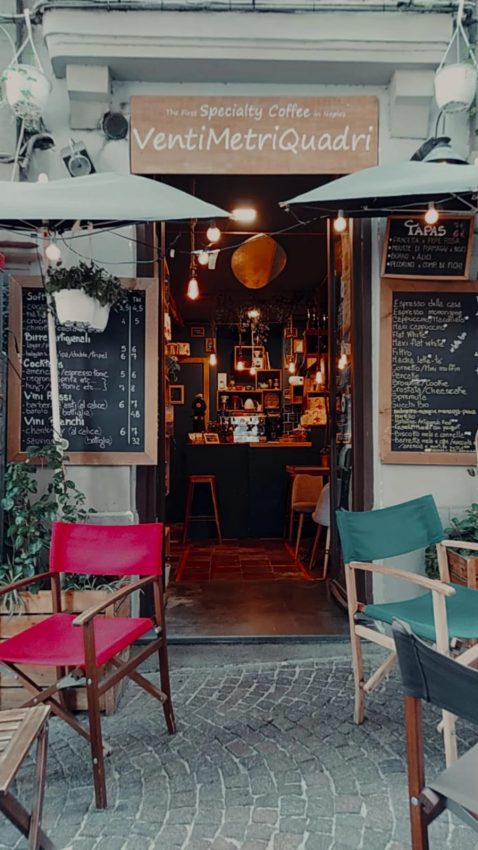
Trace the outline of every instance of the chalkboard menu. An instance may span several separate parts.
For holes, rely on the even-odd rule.
[[[66,451],[72,463],[120,464],[155,463],[157,387],[157,291],[152,280],[133,280],[123,281],[128,287],[128,304],[124,308],[111,310],[106,330],[101,333],[56,326],[62,435],[67,443]],[[49,350],[45,291],[38,280],[25,278],[11,281],[10,310],[10,327],[13,332],[10,347],[9,404],[9,458],[20,457],[29,447],[52,442]]]
[[[474,439],[478,424],[478,282],[450,284],[382,280],[381,418],[381,455],[384,462],[406,463],[467,464],[474,456]]]
[[[473,236],[474,216],[453,216],[440,215],[439,221],[433,225],[427,225],[422,216],[392,216],[388,220],[384,249],[382,275],[389,277],[403,277],[445,279],[467,279],[469,275],[469,266]]]

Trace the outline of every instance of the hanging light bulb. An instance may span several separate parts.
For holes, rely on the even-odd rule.
[[[42,183],[44,184],[49,182],[49,179],[47,174],[43,172],[39,173],[37,180],[38,183]]]
[[[209,252],[205,251],[206,250],[201,250],[198,255],[198,263],[202,266],[207,266],[209,263]]]
[[[198,283],[195,272],[193,269],[187,288],[187,297],[191,300],[196,300],[199,296],[199,288]]]
[[[255,376],[257,374],[257,370],[255,366],[254,365],[250,367],[249,373],[251,376]]]
[[[256,209],[249,207],[237,207],[232,210],[232,217],[236,222],[245,223],[252,223],[256,219],[257,213]]]
[[[255,320],[259,318],[260,316],[260,312],[257,308],[253,308],[249,310],[247,314],[249,319]]]
[[[61,251],[57,244],[52,240],[48,245],[45,250],[45,255],[48,260],[52,262],[59,262],[62,257]]]
[[[435,207],[434,203],[430,202],[428,205],[428,209],[426,212],[424,217],[427,224],[432,225],[437,223],[439,219],[439,211]]]
[[[214,220],[211,220],[210,224],[207,230],[206,235],[209,242],[214,243],[220,239],[221,233],[220,229],[217,226]]]
[[[217,364],[217,357],[215,352],[211,352],[210,356],[209,357],[209,365],[212,366],[216,366]]]
[[[347,226],[347,221],[344,216],[343,210],[339,210],[337,217],[334,221],[333,227],[336,232],[340,233],[345,231]]]
[[[236,369],[238,371],[243,371],[245,366],[241,353],[237,362]]]
[[[288,366],[288,371],[290,374],[294,374],[296,369],[295,362],[293,359],[289,361]]]
[[[320,386],[323,384],[323,378],[322,371],[319,369],[318,369],[315,376],[315,383]]]
[[[347,355],[344,353],[342,353],[339,359],[338,364],[338,369],[342,371],[346,368],[347,364]]]

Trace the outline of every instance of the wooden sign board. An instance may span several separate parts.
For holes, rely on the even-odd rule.
[[[466,465],[475,462],[474,439],[478,426],[478,358],[476,341],[478,334],[478,282],[448,283],[383,279],[382,283],[381,304],[380,418],[381,458],[384,463],[413,464],[445,464]]]
[[[388,218],[382,265],[382,276],[387,277],[444,280],[453,279],[461,280],[468,279],[474,228],[474,216],[456,216],[440,215],[439,221],[433,225],[427,225],[422,216],[392,216]]]
[[[57,326],[57,338],[62,435],[68,443],[66,452],[72,464],[155,464],[157,455],[157,327],[158,295],[157,282],[152,279],[121,279],[128,291],[128,308],[112,310],[104,333],[93,333]],[[8,460],[22,460],[28,446],[40,446],[52,441],[49,352],[45,293],[40,278],[10,278],[9,390],[8,401]]]
[[[262,97],[254,96],[133,96],[130,101],[131,113],[130,149],[131,171],[138,174],[270,174],[284,173],[305,174],[344,174],[378,164],[378,100],[373,96],[323,97]]]

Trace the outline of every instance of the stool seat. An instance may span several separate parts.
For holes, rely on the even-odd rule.
[[[218,502],[216,476],[211,474],[198,474],[188,476],[188,481],[186,505],[184,525],[183,543],[187,542],[189,528],[190,522],[207,521],[213,521],[216,526],[218,542],[222,544],[222,537],[220,523]],[[213,511],[213,515],[197,514],[193,514],[192,511],[195,489],[195,485],[209,485],[210,493]]]
[[[293,506],[293,510],[296,512],[313,513],[316,506],[316,502],[296,502]]]

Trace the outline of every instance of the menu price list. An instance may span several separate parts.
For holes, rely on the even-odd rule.
[[[436,277],[436,278],[465,277],[473,233],[473,218],[461,218],[441,217],[437,224],[427,225],[422,220],[412,217],[390,217],[388,225],[388,231],[385,250],[383,274],[391,276]]]
[[[392,451],[446,453],[469,452],[474,451],[474,436],[478,426],[478,296],[474,293],[458,293],[434,294],[422,292],[393,292],[392,331]]]
[[[145,292],[128,292],[128,305],[121,309],[111,309],[107,329],[102,333],[93,333],[57,325],[57,344],[62,435],[68,444],[67,452],[144,452],[145,362]],[[50,364],[49,360],[46,300],[44,291],[37,288],[24,288],[22,304],[22,382],[21,405],[21,450],[25,451],[29,446],[46,444],[52,441]]]

